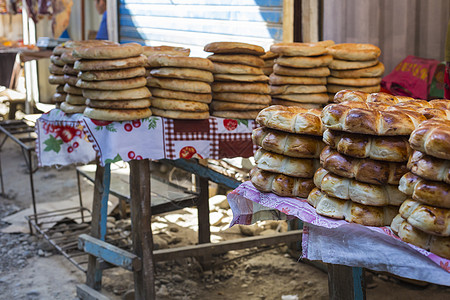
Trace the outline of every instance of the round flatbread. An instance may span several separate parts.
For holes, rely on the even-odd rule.
[[[93,71],[84,71],[79,73],[78,78],[87,81],[98,81],[111,80],[124,79],[138,77],[144,77],[146,72],[145,67],[133,67],[135,68],[119,69],[115,70]]]
[[[76,85],[78,87],[84,89],[110,90],[122,90],[135,88],[144,87],[147,82],[145,77],[135,77],[137,78],[122,79],[116,80],[94,81],[86,81],[79,79]]]
[[[77,76],[73,76],[65,74],[64,77],[65,83],[73,86],[76,86],[78,79],[78,77]]]
[[[347,43],[341,43],[343,44],[332,45],[327,48],[329,54],[333,55],[334,58],[343,60],[358,61],[365,61],[377,59],[381,53],[381,49],[371,44]]]
[[[256,45],[246,43],[236,42],[213,42],[213,43],[206,44],[203,51],[224,54],[222,53],[243,54],[248,54],[260,56],[265,54],[264,48]]]
[[[174,56],[189,56],[190,54],[190,49],[181,47],[166,46],[164,45],[162,46],[143,46],[143,54],[147,56],[157,55],[160,54]]]
[[[79,71],[74,69],[73,67],[74,66],[70,64],[66,64],[63,68],[63,70],[64,74],[74,76],[78,76]]]
[[[214,54],[207,57],[210,60],[214,62],[224,63],[235,64],[239,64],[251,66],[256,67],[264,67],[265,65],[265,61],[259,57],[254,55],[244,54]]]
[[[275,64],[275,59],[272,59],[268,60],[264,60],[264,67],[271,67],[272,67],[272,69]]]
[[[213,82],[211,86],[213,92],[230,92],[245,93],[266,94],[270,94],[270,89],[268,84],[264,83],[251,83],[229,82]]]
[[[161,68],[156,68],[151,70],[150,73],[153,77],[171,78],[191,80],[195,80],[210,83],[214,81],[214,78],[212,72],[198,69],[187,68],[171,67],[163,67]]]
[[[375,65],[379,62],[377,59],[365,61],[351,61],[343,60],[333,59],[331,63],[327,66],[331,69],[336,70],[345,70],[356,69],[367,68]]]
[[[321,55],[327,53],[326,47],[319,45],[315,43],[278,43],[270,45],[270,51],[278,54],[284,56],[316,56]]]
[[[178,79],[158,78],[150,76],[147,79],[147,85],[150,87],[166,89],[171,90],[188,92],[197,93],[211,93],[211,86],[207,83],[199,81],[187,80]]]
[[[256,110],[260,110],[265,108],[269,106],[268,104],[243,103],[230,102],[214,100],[211,104],[211,109],[214,111],[225,111],[229,110],[234,111],[241,111]]]
[[[70,84],[65,84],[64,87],[64,92],[69,94],[78,95],[83,95],[83,91],[82,89],[75,86],[69,85]]]
[[[97,108],[120,109],[134,109],[147,108],[151,106],[151,100],[149,99],[124,100],[97,100],[87,99],[86,101],[86,105],[93,108]]]
[[[62,45],[59,45],[55,47],[52,52],[53,54],[54,55],[59,56],[66,52],[71,52],[74,50],[72,49],[66,48]]]
[[[282,66],[278,64],[274,64],[273,68],[273,72],[277,75],[289,76],[310,77],[326,77],[330,75],[330,71],[328,67],[306,68],[294,68]]]
[[[325,77],[307,77],[285,76],[277,75],[275,74],[271,74],[269,78],[270,78],[270,84],[273,85],[282,85],[295,84],[302,85],[300,84],[311,85],[323,85],[327,84],[327,78]]]
[[[141,45],[136,43],[128,43],[126,44],[97,45],[94,47],[90,46],[86,47],[78,47],[74,48],[73,52],[73,56],[77,58],[88,59],[119,59],[139,56],[143,53],[143,49]]]
[[[271,100],[271,96],[269,95],[261,94],[245,93],[223,92],[219,92],[217,93],[213,93],[213,99],[216,100],[231,102],[240,103],[244,103],[265,104],[270,104]]]
[[[288,94],[301,94],[322,93],[326,93],[327,91],[326,85],[271,85],[270,87],[271,91],[271,95]]]
[[[58,85],[56,88],[56,92],[61,93],[65,92],[64,91],[64,85]]]
[[[336,93],[342,90],[348,90],[359,91],[369,93],[376,93],[380,91],[380,85],[368,86],[361,87],[351,86],[336,85],[332,84],[328,84],[327,87],[328,94],[329,93]]]
[[[288,67],[301,68],[311,68],[322,67],[327,66],[332,62],[333,58],[331,55],[320,55],[322,56],[310,57],[280,57],[275,60],[276,63],[280,65]]]
[[[170,110],[165,110],[157,108],[152,108],[154,115],[163,117],[171,119],[191,119],[195,120],[204,119],[208,119],[210,115],[208,111],[200,112],[194,112]]]
[[[243,119],[256,119],[257,115],[259,114],[260,110],[250,110],[246,111],[213,111],[211,114],[216,117],[224,118]]]
[[[50,64],[49,67],[49,71],[51,74],[58,75],[64,75],[63,67],[58,66],[54,64]]]
[[[328,84],[346,85],[349,86],[370,86],[377,85],[381,83],[381,77],[365,78],[345,78],[329,77],[327,78]]]
[[[85,99],[84,97],[79,95],[67,94],[65,101],[69,104],[74,105],[85,105],[86,101],[86,97]]]
[[[112,91],[100,90],[92,90],[84,89],[81,94],[86,98],[93,100],[127,100],[142,99],[151,97],[150,91],[145,86],[140,88]]]
[[[209,60],[205,58],[193,57],[174,56],[160,55],[155,55],[148,57],[148,66],[153,68],[164,67],[173,67],[190,68],[204,70],[212,72],[214,69],[213,63]]]
[[[264,75],[268,76],[273,73],[273,68],[271,67],[263,67],[262,70]]]
[[[376,65],[371,67],[358,69],[344,70],[331,70],[331,76],[337,77],[340,78],[350,78],[381,77],[383,74],[385,70],[383,63],[379,62]]]
[[[232,74],[214,74],[214,81],[228,81],[249,82],[269,82],[269,78],[265,75],[252,75]]]
[[[234,63],[226,63],[214,62],[214,73],[223,74],[236,74],[257,75],[263,75],[263,73],[260,67],[254,67],[246,65]]]
[[[111,41],[103,40],[84,40],[82,41],[68,41],[63,43],[62,46],[71,51],[73,51],[73,48],[80,47],[93,47],[103,45],[117,45],[119,44]]]
[[[72,52],[64,52],[60,57],[62,61],[66,64],[71,64],[73,65],[78,59],[79,58],[75,58],[72,54]]]
[[[80,71],[103,70],[109,70],[122,69],[136,67],[141,67],[145,65],[147,58],[143,55],[129,58],[118,59],[98,60],[100,59],[94,60],[80,60],[76,61],[74,65],[74,69]]]
[[[274,59],[278,57],[278,54],[270,51],[267,51],[264,55],[260,56],[263,60],[267,60]]]
[[[62,85],[66,83],[64,77],[64,75],[55,75],[51,74],[48,79],[48,81],[51,85],[52,84]]]
[[[323,104],[309,103],[304,103],[291,101],[280,99],[273,98],[272,100],[272,104],[274,105],[291,106],[295,106],[300,107],[306,109],[321,109],[323,106]]]
[[[152,108],[153,107],[165,110],[172,110],[183,111],[198,112],[209,111],[209,105],[204,103],[199,102],[182,100],[151,97],[152,104]]]
[[[68,114],[81,113],[83,113],[86,107],[85,105],[72,105],[66,102],[62,102],[60,105],[60,109],[64,112]]]
[[[66,63],[62,61],[60,57],[60,56],[59,56],[54,55],[50,56],[50,59],[51,63],[52,63],[58,66],[63,67],[65,64]]]
[[[110,121],[127,121],[145,118],[152,116],[152,112],[150,108],[134,109],[105,109],[86,107],[84,114],[86,117],[97,120]]]
[[[325,104],[329,102],[329,98],[327,93],[316,93],[314,94],[290,94],[276,95],[276,98],[286,100],[297,102],[308,103]]]
[[[66,98],[67,94],[65,93],[54,93],[52,97],[52,101],[55,103],[57,103],[64,102]]]
[[[190,101],[194,101],[204,103],[210,103],[212,99],[212,95],[209,93],[194,93],[178,91],[174,91],[165,89],[155,88],[150,88],[150,91],[154,97],[172,99],[185,100]]]

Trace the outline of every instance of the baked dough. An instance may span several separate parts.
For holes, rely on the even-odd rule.
[[[85,105],[86,100],[83,96],[70,94],[67,94],[66,97],[65,101],[69,104],[74,105]]]
[[[367,226],[386,226],[391,224],[398,211],[398,207],[394,206],[382,206],[380,207],[363,205],[349,200],[344,200],[329,196],[316,187],[310,193],[307,200],[309,204],[313,206],[318,214],[337,219],[344,219],[348,222],[356,223]]]
[[[366,68],[377,65],[379,63],[378,59],[369,60],[365,61],[351,61],[347,60],[333,59],[328,65],[329,68],[335,70],[344,70],[359,69]]]
[[[341,85],[331,84],[327,84],[327,91],[330,93],[336,93],[342,90],[350,90],[363,92],[370,93],[375,93],[380,91],[381,87],[380,85],[368,86],[357,86]]]
[[[209,117],[209,111],[199,112],[178,111],[176,110],[165,110],[157,108],[152,107],[152,111],[154,115],[163,117],[171,119],[193,119],[191,120],[208,119]]]
[[[326,93],[327,91],[326,86],[324,85],[304,85],[298,84],[300,85],[271,85],[270,87],[271,91],[271,95],[290,94],[301,94],[322,93]]]
[[[412,150],[409,145],[407,137],[400,136],[390,137],[385,136],[381,137],[366,135],[341,132],[327,129],[323,134],[323,139],[326,144],[335,149],[340,153],[359,158],[370,158],[376,160],[392,162],[406,162],[412,153]]]
[[[384,111],[378,109],[384,107],[377,103],[351,102],[344,102],[339,104],[331,104],[326,106],[322,113],[322,121],[327,129],[339,130],[349,132],[376,135],[385,135],[389,136],[404,135],[408,135],[422,122],[426,120],[422,114],[413,111],[401,110]]]
[[[325,169],[335,174],[348,178],[353,178],[358,181],[373,184],[382,185],[387,184],[398,185],[401,178],[408,171],[405,164],[399,163],[392,163],[366,159],[355,158],[341,154],[327,146],[323,150],[320,156],[320,162]]]
[[[261,110],[249,110],[247,111],[214,111],[210,114],[213,116],[223,118],[243,119],[255,119],[260,111]]]
[[[158,108],[164,110],[179,111],[200,112],[209,111],[208,104],[202,103],[200,102],[190,101],[171,99],[152,97],[151,100],[152,104],[152,108]]]
[[[54,93],[52,97],[52,101],[56,103],[64,102],[66,98],[67,94],[65,93]]]
[[[372,77],[381,77],[383,74],[385,70],[383,63],[379,62],[375,65],[370,67],[357,69],[345,70],[331,70],[331,76],[332,76],[340,78],[361,78]]]
[[[65,84],[64,87],[64,92],[69,94],[78,95],[83,95],[83,91],[82,89],[75,86],[69,85],[70,84]]]
[[[270,51],[265,52],[262,56],[259,56],[264,60],[269,60],[274,59],[278,57],[278,54],[274,53]]]
[[[82,47],[78,47],[74,48],[73,52],[73,56],[77,58],[88,59],[117,59],[133,57],[139,56],[143,53],[143,49],[141,45],[136,43],[128,43],[124,44],[99,45],[93,46]]]
[[[320,109],[324,106],[322,104],[308,103],[304,103],[296,102],[280,99],[273,98],[272,100],[272,104],[274,105],[291,106],[295,106],[306,109]]]
[[[375,206],[384,206],[389,205],[400,206],[407,197],[403,193],[398,190],[398,186],[394,185],[379,185],[360,182],[356,180],[343,177],[334,174],[322,168],[319,168],[314,175],[314,184],[324,192],[329,195],[340,199],[347,200],[366,205]]]
[[[208,83],[200,81],[188,80],[177,79],[167,78],[157,78],[150,75],[147,79],[147,85],[150,87],[179,91],[197,93],[211,93],[211,87]]]
[[[79,71],[74,69],[73,66],[75,65],[67,64],[63,67],[63,73],[68,75],[77,76],[78,76],[79,72]]]
[[[72,52],[64,52],[60,57],[62,61],[66,64],[70,64],[72,65],[79,59],[72,55]]]
[[[212,72],[198,69],[185,68],[171,67],[164,67],[160,68],[155,68],[150,71],[150,75],[154,77],[171,78],[191,80],[195,80],[210,83],[214,81]]]
[[[291,134],[285,132],[274,130],[264,127],[260,127],[253,130],[252,135],[252,139],[254,144],[261,147],[265,150],[291,157],[300,158],[319,158],[321,152],[325,145],[319,137],[305,135]]]
[[[265,75],[261,74],[262,75],[256,75],[236,74],[223,74],[215,73],[214,76],[214,81],[228,81],[249,82],[269,82],[269,78]]]
[[[52,63],[58,66],[63,67],[65,64],[66,63],[62,61],[60,57],[61,56],[51,55],[50,58],[51,63]]]
[[[65,83],[70,85],[72,86],[76,86],[77,82],[78,82],[78,78],[77,76],[73,76],[65,74],[64,77]]]
[[[122,90],[143,87],[145,87],[147,83],[146,77],[135,77],[137,78],[120,79],[116,80],[94,81],[85,81],[81,79],[78,79],[76,86],[83,89],[108,90]]]
[[[281,99],[286,100],[303,103],[313,103],[324,104],[328,103],[329,99],[328,94],[326,93],[315,93],[313,94],[288,94],[276,95],[277,98]]]
[[[166,67],[171,67],[190,68],[204,70],[212,72],[214,71],[214,67],[213,63],[209,60],[205,58],[196,57],[174,56],[170,56],[159,54],[160,55],[155,55],[148,57],[148,66],[153,68]]]
[[[174,56],[189,56],[190,54],[190,49],[181,47],[166,46],[164,45],[162,46],[143,46],[143,54],[148,57],[149,56],[160,54]]]
[[[263,75],[263,73],[260,67],[254,67],[242,64],[234,63],[226,63],[214,62],[214,73],[221,74],[237,74],[258,75]]]
[[[408,166],[412,173],[421,177],[425,179],[436,181],[441,181],[450,184],[450,160],[444,160],[427,155],[419,151],[414,151],[414,153],[409,157]]]
[[[327,47],[328,53],[334,56],[334,58],[338,59],[354,61],[366,61],[376,59],[380,56],[381,52],[380,48],[371,44],[351,43],[341,43],[343,44],[338,44]]]
[[[248,54],[260,56],[265,54],[264,48],[256,45],[246,43],[236,42],[213,42],[213,43],[206,44],[203,51],[224,54],[222,53],[243,54]]]
[[[256,119],[259,124],[274,129],[294,133],[322,136],[324,128],[321,121],[320,116],[321,111],[317,109],[305,109],[298,107],[288,107],[276,105],[273,105],[261,111]]]
[[[149,98],[151,95],[150,91],[145,87],[138,88],[121,90],[112,90],[107,91],[99,90],[88,90],[86,89],[82,90],[82,95],[86,98],[97,100],[131,100],[138,99]]]
[[[409,140],[412,149],[414,149],[435,157],[450,160],[450,121],[446,120],[434,119],[430,119],[420,124],[416,130],[412,132],[411,136]]]
[[[135,109],[104,109],[87,107],[84,111],[84,116],[93,119],[97,120],[110,121],[127,121],[145,118],[149,117],[153,114],[149,108]]]
[[[285,197],[299,197],[306,198],[310,192],[314,188],[314,184],[312,179],[308,179],[302,178],[292,177],[281,174],[265,171],[259,169],[255,167],[250,172],[250,179],[254,186],[259,190],[263,192],[271,192],[277,195]]]
[[[421,203],[413,200],[407,199],[401,206],[399,210],[402,217],[407,220],[409,224],[427,233],[435,235],[449,237],[450,235],[450,209],[444,208],[440,208],[427,205]]]
[[[259,57],[254,55],[244,54],[214,54],[207,57],[210,60],[214,62],[233,64],[241,64],[256,67],[264,67],[265,63],[263,59]]]
[[[58,66],[54,64],[50,64],[49,67],[49,71],[51,74],[58,75],[64,75],[64,68],[60,66]]]
[[[298,68],[286,67],[278,64],[274,64],[273,67],[273,73],[274,73],[278,75],[290,76],[311,77],[326,77],[330,75],[330,71],[328,67],[305,68]]]
[[[265,83],[252,83],[230,82],[214,82],[211,86],[213,92],[227,92],[246,93],[265,94],[269,94],[270,90],[269,86]]]
[[[141,67],[145,65],[146,59],[147,58],[143,55],[139,56],[120,59],[108,59],[103,60],[99,59],[85,60],[79,60],[74,63],[74,69],[80,71],[103,70],[108,70],[123,69],[135,67]]]
[[[271,103],[271,96],[269,95],[260,94],[246,93],[240,93],[226,92],[222,93],[218,92],[220,93],[213,93],[213,96],[214,100],[226,101],[229,102],[244,103],[265,104],[267,105]]]
[[[83,113],[86,107],[85,105],[73,105],[66,102],[61,102],[60,107],[60,109],[64,112],[68,114],[81,113]]]
[[[234,110],[239,111],[256,110],[260,110],[265,108],[268,107],[268,104],[245,103],[239,103],[215,100],[213,101],[212,101],[210,106],[212,110],[217,111],[232,111]]]
[[[332,64],[333,59],[331,55],[320,55],[322,56],[310,57],[302,57],[298,56],[292,57],[279,57],[275,60],[276,64],[287,67],[298,68],[310,68],[323,67],[328,66],[331,62]]]
[[[49,83],[52,84],[62,85],[66,83],[64,77],[64,75],[55,75],[51,74],[48,79]]]
[[[281,56],[316,56],[328,53],[326,47],[315,43],[297,43],[275,43],[270,46],[270,51],[277,54]]]
[[[121,109],[130,109],[147,108],[151,106],[151,102],[150,99],[146,99],[124,100],[95,100],[87,99],[85,104],[89,106],[89,107],[98,108]]]
[[[438,207],[446,208],[450,208],[450,185],[442,182],[429,181],[421,178],[413,173],[407,173],[401,178],[399,186],[399,190],[409,196],[414,200],[419,201],[426,204]]]
[[[194,93],[178,91],[174,91],[165,89],[155,88],[150,88],[150,91],[153,96],[161,98],[175,99],[182,100],[195,101],[205,103],[210,103],[212,99],[212,95],[208,93]]]
[[[145,67],[132,67],[134,68],[120,69],[115,70],[95,71],[85,71],[79,73],[78,78],[87,81],[95,81],[114,80],[132,78],[137,77],[141,77],[145,76]]]
[[[331,76],[327,78],[327,83],[330,84],[340,85],[357,86],[370,86],[379,85],[381,82],[381,77],[363,78],[340,78]]]
[[[327,84],[327,78],[325,77],[303,77],[285,76],[276,75],[274,73],[270,75],[270,84],[273,85],[279,85],[294,84],[315,85],[323,85]]]

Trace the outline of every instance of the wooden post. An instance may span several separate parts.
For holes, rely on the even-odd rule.
[[[283,32],[283,42],[293,42],[294,40],[294,0],[283,0]]]
[[[303,42],[317,42],[319,37],[319,4],[318,0],[302,0],[302,32]]]
[[[350,267],[341,265],[328,264],[328,277],[329,295],[329,299],[334,300],[346,299],[349,300],[361,300],[366,299],[365,286],[364,276],[363,269],[361,268]]]
[[[153,243],[151,225],[151,185],[150,181],[151,175],[149,160],[135,160],[130,162],[130,185],[131,207],[132,235],[134,253],[141,259],[142,263],[141,270],[134,273],[135,299],[155,299],[155,287],[154,283],[155,277],[155,268],[153,256]]]
[[[108,39],[111,41],[115,42],[119,42],[119,23],[118,4],[119,0],[107,0],[107,23]]]
[[[210,243],[210,225],[209,212],[210,214],[209,207],[209,183],[208,179],[203,177],[197,176],[196,180],[197,186],[197,192],[199,189],[199,199],[197,207],[198,211],[198,223],[199,229],[198,236],[199,244],[206,243]]]

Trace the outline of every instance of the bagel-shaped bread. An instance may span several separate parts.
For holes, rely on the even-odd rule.
[[[327,83],[329,84],[340,85],[357,86],[355,87],[364,86],[372,86],[379,85],[381,82],[381,77],[363,78],[340,78],[331,76],[327,78]]]
[[[154,77],[183,79],[201,81],[210,83],[214,81],[213,74],[209,71],[202,70],[198,69],[185,68],[173,67],[164,67],[160,68],[155,68],[150,71],[150,75]]]
[[[255,119],[260,111],[261,110],[249,110],[247,111],[214,111],[210,114],[213,116],[223,118],[243,119]]]
[[[83,113],[86,107],[85,105],[73,105],[66,102],[62,102],[60,105],[60,109],[64,112],[68,114],[81,113]]]
[[[305,68],[298,68],[286,67],[278,64],[274,64],[273,67],[273,73],[274,73],[278,75],[290,76],[311,77],[326,77],[330,75],[330,71],[328,67]]]
[[[450,121],[446,120],[436,119],[430,119],[420,124],[417,129],[412,132],[409,141],[412,149],[417,150],[432,156],[443,159],[450,160]]]
[[[430,234],[441,236],[450,237],[450,209],[444,208],[433,207],[433,206],[423,204],[417,201],[412,200],[408,199],[401,205],[399,211],[402,217],[408,221],[408,223],[418,229]]]
[[[424,153],[419,151],[415,151],[410,157],[407,165],[411,172],[416,175],[428,180],[441,181],[450,184],[450,160],[444,160],[427,155]]]
[[[82,90],[82,95],[86,98],[96,100],[131,100],[138,99],[149,98],[151,95],[150,91],[145,87],[138,88],[121,90],[110,90],[106,91],[98,90],[90,90],[86,89]]]
[[[269,82],[269,78],[265,75],[260,75],[232,74],[223,74],[215,73],[214,76],[214,81],[227,81],[248,82]]]
[[[86,105],[90,107],[97,108],[121,109],[130,109],[147,108],[151,106],[151,102],[150,99],[146,99],[126,100],[97,100],[87,99],[86,101]]]
[[[334,174],[322,168],[319,168],[314,175],[314,181],[315,185],[328,195],[341,199],[348,200],[366,205],[375,206],[384,206],[389,205],[400,206],[407,197],[403,193],[398,190],[398,186],[394,185],[377,185],[360,182],[356,180],[343,177]]]
[[[323,139],[325,143],[334,149],[343,154],[359,158],[370,158],[376,160],[392,162],[405,162],[413,152],[409,145],[407,137],[400,136],[398,137],[381,137],[366,135],[341,132],[327,129],[323,134]]]
[[[221,93],[217,93],[213,93],[213,96],[214,100],[218,100],[223,101],[240,103],[255,104],[263,104],[267,105],[271,103],[271,96],[262,94],[244,93],[225,92]]]
[[[273,172],[283,174],[288,176],[306,178],[312,178],[315,172],[319,167],[319,160],[315,159],[310,159],[294,158],[270,152],[269,152],[261,148],[255,152],[254,157],[256,165],[261,170]]]
[[[254,55],[244,54],[214,54],[207,57],[210,60],[214,62],[233,64],[241,64],[256,67],[264,67],[265,63],[263,59],[259,57]]]
[[[106,121],[127,121],[141,119],[146,118],[151,116],[153,114],[149,108],[133,109],[111,109],[95,108],[87,107],[84,111],[84,116],[92,119]]]
[[[361,159],[343,155],[327,146],[323,150],[320,156],[320,162],[325,169],[335,174],[348,178],[353,178],[361,182],[381,185],[388,184],[397,185],[404,174],[408,172],[405,164],[399,163],[392,163],[368,159]]]
[[[164,45],[162,46],[143,46],[143,54],[148,57],[149,56],[161,54],[165,55],[176,56],[189,56],[190,54],[190,49],[181,47],[166,46]]]
[[[392,136],[403,135],[410,135],[418,125],[427,119],[421,114],[413,111],[403,110],[382,111],[378,109],[386,109],[376,103],[352,102],[343,102],[343,103],[327,105],[322,112],[322,121],[326,128],[330,129],[363,134]]]
[[[264,48],[256,45],[246,43],[238,42],[214,42],[208,44],[204,46],[204,51],[222,54],[226,53],[237,54],[248,54],[260,56],[265,54]]]
[[[307,199],[308,203],[314,207],[315,207],[317,213],[321,215],[337,219],[343,219],[349,222],[355,223],[367,226],[386,226],[391,224],[398,211],[398,207],[394,206],[383,206],[379,207],[375,206],[369,206],[353,202],[349,200],[344,200],[332,197],[323,192],[319,189],[315,187],[310,193]]]
[[[365,68],[346,70],[330,70],[330,74],[335,77],[342,78],[362,78],[381,77],[383,74],[385,70],[383,63],[379,62],[374,66]]]
[[[407,173],[400,179],[399,190],[412,198],[414,200],[419,201],[426,204],[438,207],[446,208],[450,208],[450,185],[440,182],[425,180],[416,175],[412,173]]]
[[[265,108],[268,107],[268,104],[243,103],[230,102],[215,100],[210,103],[210,108],[215,111],[222,111],[233,110],[237,111],[256,110],[260,110]]]
[[[376,59],[380,56],[381,52],[380,48],[371,44],[349,43],[341,43],[343,44],[338,44],[327,47],[328,53],[334,56],[334,58],[338,59],[354,61],[366,61]]]
[[[155,116],[159,116],[171,119],[189,119],[193,120],[208,119],[209,117],[209,111],[199,112],[180,111],[176,110],[166,110],[152,107],[152,111]]]
[[[136,43],[129,43],[125,44],[114,45],[116,44],[108,45],[100,45],[84,47],[78,47],[74,48],[73,52],[73,56],[77,58],[86,59],[117,59],[133,57],[139,56],[143,53],[143,49],[141,45]]]
[[[146,62],[146,58],[143,54],[139,56],[119,59],[114,59],[102,60],[98,59],[88,60],[79,60],[74,63],[74,69],[80,71],[105,70],[110,70],[123,69],[135,67],[143,67]]]
[[[322,93],[326,93],[327,91],[326,86],[324,85],[306,85],[300,84],[296,85],[296,84],[292,85],[290,84],[288,85],[271,85],[270,87],[271,91],[271,95],[290,94],[301,94]]]
[[[194,93],[178,91],[174,91],[165,89],[155,88],[150,88],[150,91],[153,96],[161,98],[175,99],[182,100],[195,101],[205,103],[210,103],[212,99],[212,95],[208,93]]]
[[[83,89],[110,90],[122,90],[143,87],[145,87],[147,83],[146,77],[134,77],[136,78],[120,79],[115,80],[95,81],[85,81],[81,79],[78,79],[76,86]]]
[[[369,60],[365,61],[352,61],[348,60],[332,59],[332,60],[328,65],[329,68],[333,70],[349,70],[366,68],[377,65],[379,63],[378,59]]]
[[[226,63],[214,62],[214,73],[221,74],[236,74],[259,75],[263,75],[263,73],[260,67],[254,67],[242,64],[235,63],[229,64],[231,63]]]
[[[350,90],[363,92],[370,93],[375,93],[380,91],[381,87],[380,85],[368,86],[357,86],[341,85],[331,84],[327,84],[327,89],[328,93],[336,93],[342,90]]]
[[[328,103],[329,99],[328,94],[324,93],[314,93],[312,94],[285,94],[277,95],[275,96],[279,99],[297,102],[302,103],[309,103],[324,104]]]
[[[323,105],[324,104],[311,103],[307,103],[295,102],[281,99],[273,98],[272,101],[272,105],[292,106],[296,106],[305,109],[322,109]]]
[[[399,236],[402,241],[409,243],[431,252],[444,258],[450,259],[450,237],[442,237],[434,235],[428,234],[414,227],[401,217],[401,215],[397,215],[394,219],[391,225],[391,229]]]
[[[281,56],[316,56],[328,53],[327,52],[327,48],[323,46],[315,43],[275,43],[270,46],[270,51],[277,54]]]
[[[147,79],[147,84],[149,87],[166,89],[171,90],[187,92],[198,93],[211,93],[211,87],[208,83],[200,81],[188,80],[177,79],[167,78],[157,78],[150,75]]]
[[[254,186],[259,190],[263,192],[271,192],[277,195],[285,197],[299,197],[306,198],[310,192],[314,187],[313,179],[309,179],[286,176],[286,175],[270,172],[261,170],[255,167],[250,172],[250,179]]]
[[[87,81],[95,81],[114,80],[132,78],[137,77],[141,77],[145,76],[145,67],[132,67],[134,68],[120,69],[115,70],[95,71],[88,71],[80,72],[77,78]]]
[[[254,83],[232,82],[213,82],[211,86],[213,92],[227,92],[246,93],[265,94],[269,94],[270,90],[269,86],[265,83]]]
[[[305,135],[291,134],[285,132],[273,130],[265,127],[260,127],[253,130],[252,135],[252,139],[254,144],[261,147],[265,150],[295,158],[319,158],[321,152],[325,145],[324,144],[319,137]]]
[[[287,67],[298,68],[310,68],[323,67],[327,66],[332,63],[333,59],[331,55],[320,55],[322,56],[308,57],[304,57],[298,56],[290,57],[282,56],[284,57],[279,57],[275,60],[276,64]]]
[[[152,97],[151,100],[152,104],[152,108],[158,108],[164,110],[188,111],[191,112],[200,112],[209,111],[209,105],[204,103],[199,102],[182,100],[171,99]]]
[[[271,85],[281,85],[292,84],[319,85],[323,85],[327,84],[327,78],[325,77],[306,77],[286,76],[282,76],[272,73],[269,77]]]
[[[212,72],[214,71],[214,67],[213,63],[209,60],[205,58],[194,57],[176,56],[170,56],[159,54],[161,55],[155,55],[148,57],[148,66],[153,68],[166,67],[173,67],[188,68],[204,70]]]
[[[259,124],[270,128],[287,132],[320,136],[322,135],[324,129],[320,117],[320,110],[316,109],[305,109],[293,106],[289,107],[277,105],[273,105],[261,111],[256,119]]]

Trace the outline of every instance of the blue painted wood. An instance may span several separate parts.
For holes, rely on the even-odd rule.
[[[363,285],[364,283],[364,279],[363,268],[357,267],[352,267],[353,285],[354,300],[361,300],[365,299],[364,294],[364,289]]]
[[[105,166],[103,180],[103,192],[101,202],[100,229],[100,239],[104,241],[106,236],[107,228],[107,212],[109,195],[110,187],[111,172],[110,163],[106,163]]]

